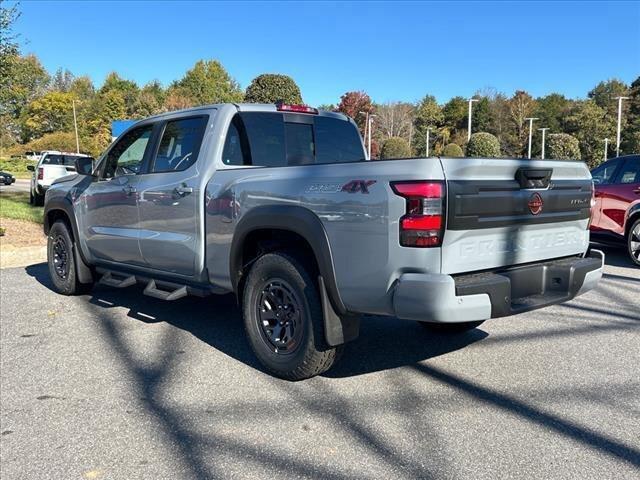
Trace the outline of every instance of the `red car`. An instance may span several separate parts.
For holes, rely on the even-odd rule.
[[[611,159],[591,171],[595,187],[595,205],[593,209],[590,228],[592,241],[610,243],[625,242],[631,259],[635,264],[640,266],[640,155],[630,155]]]

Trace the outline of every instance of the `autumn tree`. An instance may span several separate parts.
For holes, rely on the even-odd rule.
[[[362,136],[364,139],[366,116],[359,113],[363,112],[371,114],[374,113],[374,108],[370,97],[363,91],[350,91],[342,95],[336,110],[352,118],[357,124]]]

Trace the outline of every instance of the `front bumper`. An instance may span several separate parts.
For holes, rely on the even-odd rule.
[[[450,276],[441,274],[403,274],[396,284],[393,295],[393,305],[396,316],[403,319],[449,323],[475,321],[512,315],[567,301],[594,288],[602,276],[605,255],[600,250],[590,250],[585,257],[572,257],[508,268],[503,270]]]

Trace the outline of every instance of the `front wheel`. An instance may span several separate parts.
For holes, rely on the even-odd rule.
[[[456,334],[465,332],[476,328],[485,322],[483,321],[472,321],[474,322],[450,323],[424,322],[417,322],[422,326],[427,329],[438,333],[451,334]]]
[[[251,347],[256,356],[264,367],[276,376],[289,380],[302,380],[322,373],[332,367],[339,357],[342,347],[330,348],[324,343],[323,314],[317,286],[307,268],[295,257],[284,252],[274,252],[260,257],[253,265],[248,275],[243,293],[243,313],[245,330]]]
[[[55,289],[58,293],[65,295],[76,295],[84,293],[91,288],[91,284],[83,284],[79,282],[77,275],[77,268],[73,253],[73,244],[67,224],[63,220],[58,220],[52,226],[49,232],[47,246],[47,253],[49,274]]]
[[[630,257],[634,264],[640,266],[640,218],[635,220],[631,227],[629,231],[627,240],[628,250]]]

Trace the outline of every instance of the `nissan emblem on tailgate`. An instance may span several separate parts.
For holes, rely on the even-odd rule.
[[[530,211],[533,215],[538,215],[542,210],[543,206],[543,202],[542,198],[538,193],[534,193],[530,198],[527,204]]]

